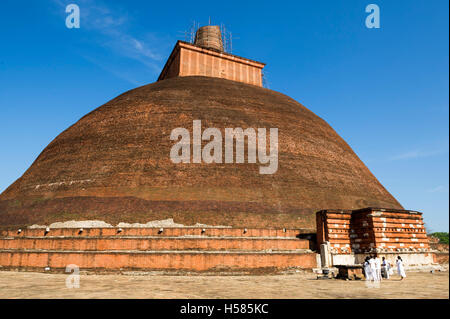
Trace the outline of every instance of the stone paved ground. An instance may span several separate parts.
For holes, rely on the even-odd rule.
[[[309,273],[300,273],[279,275],[242,276],[216,275],[212,276],[198,275],[191,276],[163,275],[80,275],[80,289],[67,289],[65,283],[67,275],[63,274],[50,274],[27,272],[18,272],[0,271],[0,298],[449,298],[449,272],[426,273],[408,272],[406,280],[400,281],[398,276],[393,276],[391,280],[382,282],[379,288],[373,287],[367,287],[365,281],[323,280],[316,280],[316,275]]]

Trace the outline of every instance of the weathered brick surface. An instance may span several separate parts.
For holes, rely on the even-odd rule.
[[[109,270],[120,269],[168,269],[201,271],[216,268],[238,268],[245,269],[271,267],[280,268],[294,267],[311,268],[316,267],[316,254],[310,250],[310,240],[296,238],[300,231],[291,229],[243,229],[221,228],[87,228],[82,230],[75,228],[57,228],[48,230],[42,229],[4,230],[0,232],[0,268],[27,268],[41,270],[45,267],[63,268],[72,263],[83,269]]]
[[[70,264],[75,264],[83,270],[95,269],[100,270],[106,269],[110,270],[145,269],[158,269],[193,270],[202,271],[217,268],[258,268],[269,267],[282,268],[295,267],[312,268],[316,267],[316,253],[255,253],[211,252],[172,252],[168,253],[154,252],[129,253],[109,252],[46,252],[42,251],[30,252],[16,252],[0,251],[0,265],[5,267],[30,268],[42,269],[48,267],[55,269],[63,269]]]
[[[61,238],[49,237],[45,238],[42,237],[38,238],[9,238],[11,239],[0,238],[0,249],[8,249],[55,250],[67,250],[90,251],[115,250],[209,250],[284,250],[309,249],[309,242],[306,240],[295,239],[247,238],[185,238],[181,237],[175,238],[151,238],[147,237],[135,238],[118,237],[114,238],[94,237],[83,238],[73,237],[67,237]]]
[[[110,236],[120,235],[121,236],[157,236],[161,237],[170,236],[218,236],[241,237],[296,237],[304,232],[303,230],[293,229],[247,228],[223,228],[179,227],[181,228],[173,227],[163,228],[161,233],[161,228],[133,228],[121,228],[119,233],[119,228],[85,228],[81,233],[79,228],[60,228],[50,229],[49,236],[83,237]],[[46,228],[22,229],[19,234],[17,229],[10,229],[0,230],[0,236],[7,237],[35,237],[44,236],[46,233]]]
[[[442,252],[438,251],[433,254],[433,259],[435,263],[444,264],[448,264],[449,262],[449,252]]]
[[[178,76],[206,76],[226,79],[258,86],[262,87],[262,70],[265,64],[219,51],[206,48],[202,48],[182,41],[178,41],[160,75],[158,80],[162,80]]]
[[[123,222],[134,223],[173,218],[174,222],[186,225],[202,224],[254,228],[315,228],[315,211],[332,207],[355,209],[370,206],[402,209],[401,205],[389,194],[350,148],[326,122],[297,102],[283,94],[253,85],[218,78],[197,76],[170,78],[126,92],[85,116],[58,136],[47,146],[28,170],[0,195],[0,225],[48,225],[54,222],[73,220],[102,220],[113,225]],[[174,142],[170,140],[171,130],[178,127],[192,129],[192,121],[201,119],[202,127],[231,128],[278,128],[279,136],[278,171],[272,175],[260,175],[258,164],[239,163],[217,164],[173,164],[169,155]]]
[[[318,236],[319,244],[329,240],[333,252],[342,254],[357,253],[378,252],[429,251],[429,245],[425,230],[421,213],[412,211],[389,209],[367,208],[366,209],[341,211],[326,210],[318,212],[316,216]]]

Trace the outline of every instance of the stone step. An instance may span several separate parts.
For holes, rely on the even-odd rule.
[[[5,238],[0,238],[0,249],[12,249],[59,250],[70,250],[91,251],[114,250],[192,250],[198,249],[203,250],[286,250],[309,249],[309,241],[304,239],[290,238],[238,237],[158,237],[154,236],[140,237],[130,237],[120,236],[118,237],[28,237],[19,238],[15,237]]]
[[[0,230],[0,237],[28,237],[51,236],[58,236],[71,237],[75,236],[86,237],[111,236],[119,235],[124,236],[170,236],[168,237],[196,235],[222,237],[290,237],[295,238],[300,234],[306,232],[298,229],[259,229],[251,228],[247,229],[243,228],[197,227],[173,227],[163,228],[157,227],[135,228],[122,228],[112,227],[110,228],[52,228],[48,231],[44,228],[4,230]]]
[[[48,251],[38,250],[22,251],[1,249],[0,254],[0,269],[29,269],[42,271],[46,268],[63,270],[69,265],[76,265],[81,270],[184,270],[196,271],[261,268],[272,267],[280,269],[295,267],[310,269],[317,267],[317,254],[307,250],[296,250],[280,252],[240,251],[227,252],[221,251],[101,251],[66,251],[56,250]]]

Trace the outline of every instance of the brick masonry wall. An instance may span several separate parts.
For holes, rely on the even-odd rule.
[[[222,52],[198,47],[194,45],[182,42],[178,42],[167,62],[159,78],[161,80],[177,76],[204,76],[222,78],[254,85],[262,87],[262,71],[264,64]]]
[[[303,232],[298,229],[281,229],[259,228],[219,228],[179,227],[157,228],[120,228],[86,228],[80,233],[80,228],[61,228],[51,229],[47,236],[67,236],[72,237],[76,236],[80,237],[91,236],[113,236],[115,235],[126,236],[196,236],[200,235],[205,236],[230,236],[253,237],[296,237]],[[0,230],[0,237],[27,237],[25,236],[35,237],[42,236],[46,233],[45,228],[36,228],[32,229],[24,229],[19,233],[19,229]]]
[[[128,238],[124,237],[110,238],[97,237],[83,238],[72,237],[58,238],[20,238],[0,239],[0,249],[62,250],[91,251],[118,250],[137,250],[141,251],[154,250],[257,250],[286,250],[309,249],[309,240],[289,239],[249,238],[185,238],[181,237],[171,238],[164,237],[160,238],[150,238],[146,237],[138,238]]]
[[[430,249],[421,213],[412,211],[380,209],[374,208],[365,209],[350,211],[338,211],[326,210],[318,212],[316,217],[317,221],[318,235],[320,232],[319,244],[325,241],[330,242],[332,252],[341,254],[360,253],[405,252],[424,252]]]
[[[67,265],[74,264],[84,270],[156,269],[200,271],[218,269],[223,269],[286,268],[292,267],[311,268],[317,267],[317,254],[310,250],[310,240],[298,238],[302,231],[293,229],[260,229],[183,227],[179,228],[65,228],[45,229],[41,228],[20,230],[14,229],[0,231],[0,269],[23,268],[41,270],[46,267],[54,269],[64,269]]]
[[[17,253],[0,251],[0,265],[6,268],[40,268],[49,267],[53,269],[63,269],[70,264],[75,264],[83,270],[95,269],[99,270],[106,269],[114,270],[137,269],[168,269],[201,271],[214,269],[233,268],[256,268],[273,267],[280,268],[295,267],[312,268],[316,267],[316,253],[310,253],[297,254],[289,253],[232,253],[228,252],[216,253],[182,252],[163,253],[159,252],[128,253],[94,252],[48,252],[42,251]]]

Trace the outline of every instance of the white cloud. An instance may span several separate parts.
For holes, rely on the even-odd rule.
[[[162,41],[153,34],[148,33],[138,36],[127,30],[132,26],[128,12],[122,8],[114,7],[114,10],[101,1],[83,0],[79,0],[77,3],[80,8],[81,22],[81,29],[86,30],[91,34],[90,40],[105,48],[112,53],[138,62],[149,68],[151,72],[158,74],[162,68],[163,58],[158,49],[161,45]],[[135,84],[139,82],[131,79],[129,74],[125,75],[120,75],[121,72],[120,67],[112,65],[106,66],[105,62],[98,63],[99,58],[89,58],[88,60],[114,75],[123,79],[128,78],[131,83]],[[53,0],[55,4],[64,9],[72,1],[57,0]],[[93,55],[89,53],[83,56]]]
[[[442,154],[448,152],[448,150],[441,149],[439,150],[428,151],[414,150],[410,151],[393,156],[389,158],[389,159],[393,161],[398,160],[405,160],[419,158],[430,157]]]
[[[431,189],[428,189],[427,192],[432,193],[439,193],[448,192],[448,187],[441,185],[438,186]]]

